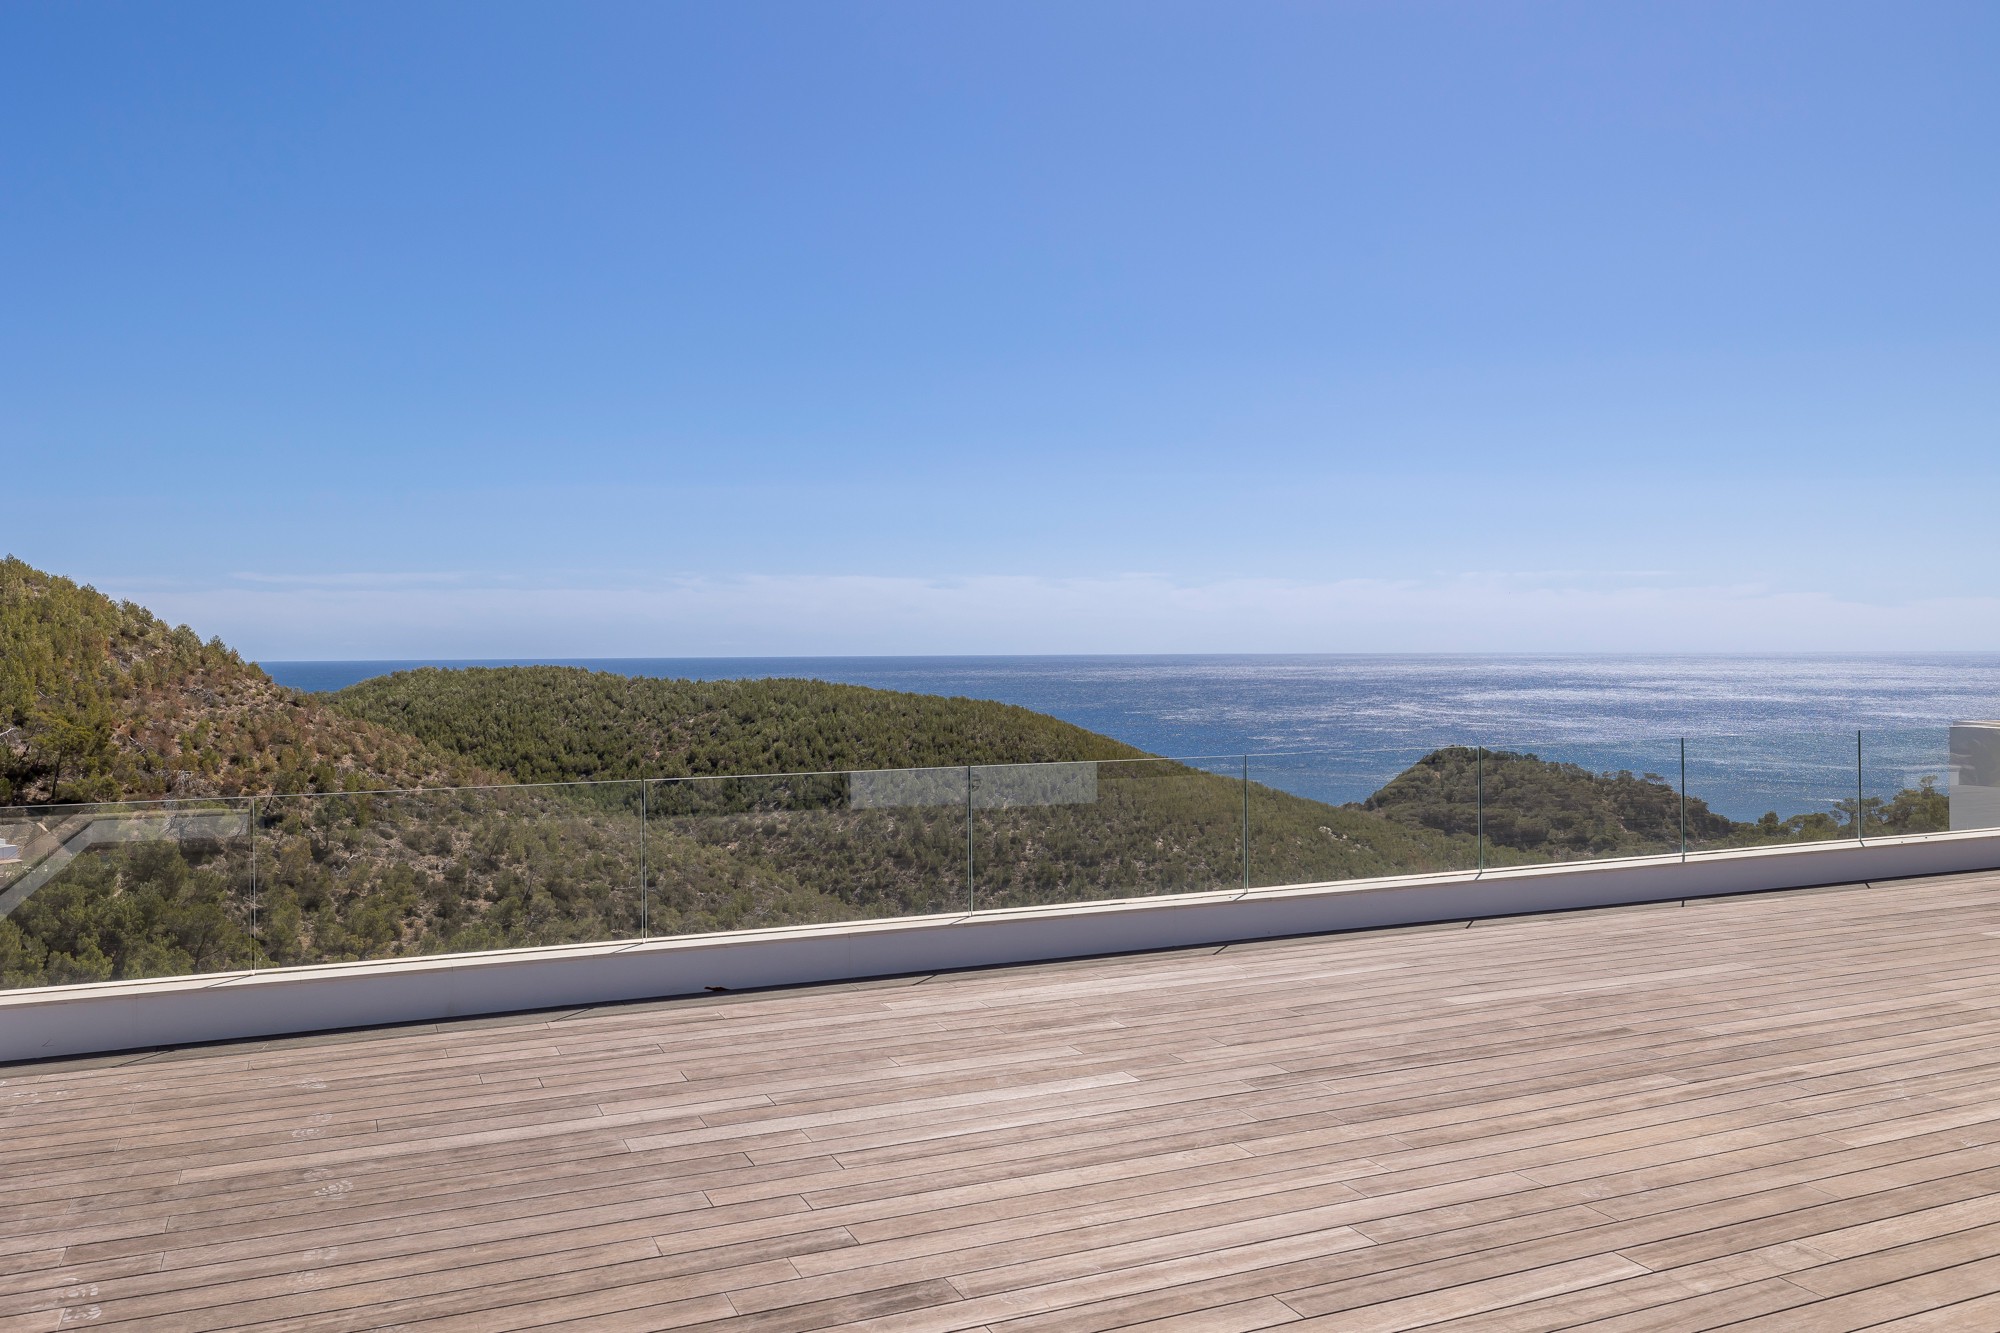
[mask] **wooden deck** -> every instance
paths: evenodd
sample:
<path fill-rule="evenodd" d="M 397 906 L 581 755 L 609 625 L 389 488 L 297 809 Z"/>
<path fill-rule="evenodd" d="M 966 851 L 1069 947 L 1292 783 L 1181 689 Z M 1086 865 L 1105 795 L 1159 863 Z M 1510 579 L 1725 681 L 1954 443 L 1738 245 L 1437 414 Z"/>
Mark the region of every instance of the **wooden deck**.
<path fill-rule="evenodd" d="M 1986 875 L 510 1018 L 0 1069 L 0 1328 L 509 1330 L 567 1324 L 596 1329 L 1059 1331 L 1401 1330 L 2000 1329 L 2000 875 Z"/>

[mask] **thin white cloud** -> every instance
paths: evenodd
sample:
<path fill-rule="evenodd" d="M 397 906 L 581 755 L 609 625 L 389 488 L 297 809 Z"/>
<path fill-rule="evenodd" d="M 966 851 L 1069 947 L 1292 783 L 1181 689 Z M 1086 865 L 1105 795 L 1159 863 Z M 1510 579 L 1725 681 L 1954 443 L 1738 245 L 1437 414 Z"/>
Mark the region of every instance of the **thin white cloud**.
<path fill-rule="evenodd" d="M 477 576 L 463 571 L 344 572 L 280 573 L 245 571 L 230 575 L 232 581 L 245 584 L 303 588 L 376 588 L 444 585 L 448 586 L 463 585 Z"/>
<path fill-rule="evenodd" d="M 848 575 L 549 579 L 531 584 L 469 578 L 429 583 L 406 576 L 336 575 L 148 589 L 141 601 L 261 659 L 1023 653 L 1493 651 L 1855 651 L 2000 649 L 2000 597 L 1939 597 L 1873 603 L 1760 585 L 1672 583 L 1650 576 L 1488 573 L 1418 579 L 1220 579 L 1199 583 L 1146 574 L 1063 579 L 1006 575 L 935 579 Z M 135 593 L 99 583 L 117 596 Z"/>

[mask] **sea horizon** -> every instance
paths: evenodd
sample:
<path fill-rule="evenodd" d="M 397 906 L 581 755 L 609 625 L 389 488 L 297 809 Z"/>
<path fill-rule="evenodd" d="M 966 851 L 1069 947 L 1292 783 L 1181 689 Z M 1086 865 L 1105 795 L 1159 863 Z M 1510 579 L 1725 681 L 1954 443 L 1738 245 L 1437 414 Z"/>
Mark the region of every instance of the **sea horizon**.
<path fill-rule="evenodd" d="M 1688 789 L 1735 818 L 1823 809 L 1865 787 L 1883 794 L 1931 777 L 1943 784 L 1948 724 L 2000 716 L 2000 653 L 1591 654 L 1256 654 L 329 660 L 259 662 L 279 684 L 320 693 L 402 669 L 566 665 L 632 676 L 702 680 L 786 677 L 984 699 L 1031 708 L 1157 754 L 1176 757 L 1273 756 L 1261 781 L 1326 800 L 1359 800 L 1430 750 L 1452 743 L 1522 750 L 1600 771 L 1631 770 L 1678 780 L 1685 739 Z"/>

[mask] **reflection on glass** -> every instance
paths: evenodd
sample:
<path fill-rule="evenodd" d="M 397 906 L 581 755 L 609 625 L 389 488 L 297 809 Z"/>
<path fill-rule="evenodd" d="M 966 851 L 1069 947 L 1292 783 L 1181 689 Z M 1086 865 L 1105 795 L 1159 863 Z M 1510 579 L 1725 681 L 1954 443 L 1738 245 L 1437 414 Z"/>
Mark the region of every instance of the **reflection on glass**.
<path fill-rule="evenodd" d="M 587 784 L 269 797 L 257 801 L 261 943 L 272 965 L 289 965 L 636 938 L 641 934 L 642 785 L 634 781 Z"/>
<path fill-rule="evenodd" d="M 967 907 L 967 769 L 961 768 L 673 780 L 650 783 L 647 852 L 649 933 L 656 936 L 958 911 Z"/>
<path fill-rule="evenodd" d="M 17 987 L 161 977 L 249 968 L 255 957 L 256 908 L 248 801 L 220 799 L 0 809 L 0 973 L 0 986 Z"/>

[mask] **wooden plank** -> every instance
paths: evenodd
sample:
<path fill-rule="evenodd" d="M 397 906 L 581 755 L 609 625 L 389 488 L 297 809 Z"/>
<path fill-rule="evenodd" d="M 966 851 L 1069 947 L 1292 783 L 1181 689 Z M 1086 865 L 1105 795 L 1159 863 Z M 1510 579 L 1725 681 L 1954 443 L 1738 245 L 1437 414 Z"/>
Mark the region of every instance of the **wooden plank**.
<path fill-rule="evenodd" d="M 1645 1273 L 1643 1268 L 1615 1255 L 1599 1255 L 1541 1268 L 1457 1285 L 1301 1321 L 1293 1327 L 1304 1333 L 1338 1330 L 1342 1333 L 1393 1333 L 1470 1315 L 1481 1314 L 1549 1296 L 1591 1288 Z"/>

